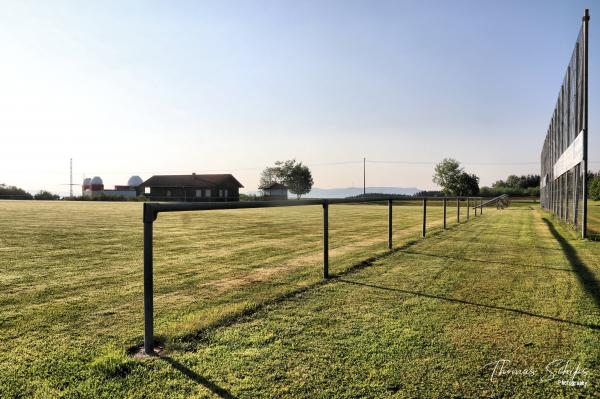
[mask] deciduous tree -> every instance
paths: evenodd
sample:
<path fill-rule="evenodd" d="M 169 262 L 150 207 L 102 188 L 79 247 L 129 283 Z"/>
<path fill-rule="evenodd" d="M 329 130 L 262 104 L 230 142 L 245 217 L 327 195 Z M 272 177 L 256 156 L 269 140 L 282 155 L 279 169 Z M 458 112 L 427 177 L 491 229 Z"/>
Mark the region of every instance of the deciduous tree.
<path fill-rule="evenodd" d="M 290 192 L 296 195 L 298 199 L 303 195 L 309 193 L 314 183 L 310 169 L 301 162 L 298 162 L 294 159 L 291 160 L 275 162 L 275 166 L 265 168 L 261 175 L 260 181 L 261 187 L 275 182 L 287 186 Z"/>

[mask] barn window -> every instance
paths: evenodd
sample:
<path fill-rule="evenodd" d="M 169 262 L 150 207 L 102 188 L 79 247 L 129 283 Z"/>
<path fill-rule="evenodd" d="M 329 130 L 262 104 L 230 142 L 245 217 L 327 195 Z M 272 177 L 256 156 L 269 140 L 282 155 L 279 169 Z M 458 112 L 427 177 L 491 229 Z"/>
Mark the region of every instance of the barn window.
<path fill-rule="evenodd" d="M 172 196 L 171 195 L 171 190 L 167 190 L 166 195 L 168 197 Z"/>
<path fill-rule="evenodd" d="M 205 189 L 205 197 L 211 197 L 211 189 Z"/>
<path fill-rule="evenodd" d="M 228 190 L 226 189 L 224 189 L 224 197 L 226 197 L 227 199 L 228 195 Z"/>
<path fill-rule="evenodd" d="M 197 197 L 201 197 L 201 190 L 199 189 L 195 191 L 195 196 Z"/>

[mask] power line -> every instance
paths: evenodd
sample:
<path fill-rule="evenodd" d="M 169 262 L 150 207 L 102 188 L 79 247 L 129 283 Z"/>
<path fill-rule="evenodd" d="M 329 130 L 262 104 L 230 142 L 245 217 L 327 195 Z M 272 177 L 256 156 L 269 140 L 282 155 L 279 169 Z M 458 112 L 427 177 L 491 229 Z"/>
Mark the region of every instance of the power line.
<path fill-rule="evenodd" d="M 407 161 L 385 160 L 369 160 L 368 163 L 383 164 L 394 164 L 417 165 L 434 165 L 440 162 L 438 161 Z M 461 164 L 468 165 L 493 165 L 497 166 L 524 165 L 538 165 L 540 162 L 460 162 Z"/>

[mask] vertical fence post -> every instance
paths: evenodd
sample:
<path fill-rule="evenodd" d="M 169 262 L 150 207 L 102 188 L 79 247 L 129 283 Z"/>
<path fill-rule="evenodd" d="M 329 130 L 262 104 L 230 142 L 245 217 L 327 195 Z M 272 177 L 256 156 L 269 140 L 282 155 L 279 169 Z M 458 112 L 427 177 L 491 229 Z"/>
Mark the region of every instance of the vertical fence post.
<path fill-rule="evenodd" d="M 422 237 L 425 237 L 426 235 L 426 220 L 427 204 L 427 200 L 425 197 L 423 200 L 423 212 L 422 231 Z"/>
<path fill-rule="evenodd" d="M 444 197 L 443 202 L 443 228 L 446 229 L 447 224 L 446 220 L 447 212 L 447 199 L 448 198 Z"/>
<path fill-rule="evenodd" d="M 328 203 L 326 200 L 323 204 L 323 276 L 325 279 L 329 278 L 329 274 L 328 270 L 329 266 L 328 250 L 329 246 L 328 239 Z"/>
<path fill-rule="evenodd" d="M 483 213 L 483 198 L 481 198 L 480 201 L 480 215 L 484 214 Z"/>
<path fill-rule="evenodd" d="M 457 197 L 456 203 L 457 205 L 457 223 L 460 223 L 460 197 Z"/>
<path fill-rule="evenodd" d="M 467 197 L 467 220 L 471 219 L 470 218 L 470 197 Z"/>
<path fill-rule="evenodd" d="M 153 324 L 153 216 L 149 215 L 146 209 L 146 204 L 144 204 L 144 234 L 143 243 L 144 247 L 143 251 L 144 265 L 144 352 L 148 355 L 154 355 Z"/>
<path fill-rule="evenodd" d="M 392 223 L 393 217 L 392 219 L 393 207 L 392 202 L 393 202 L 390 198 L 388 201 L 388 249 L 392 249 Z"/>

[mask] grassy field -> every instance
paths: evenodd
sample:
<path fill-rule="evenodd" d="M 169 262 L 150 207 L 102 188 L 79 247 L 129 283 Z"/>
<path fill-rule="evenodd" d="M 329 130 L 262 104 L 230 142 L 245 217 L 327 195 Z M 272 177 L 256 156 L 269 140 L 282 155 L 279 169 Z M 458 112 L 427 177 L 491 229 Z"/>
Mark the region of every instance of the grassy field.
<path fill-rule="evenodd" d="M 600 201 L 588 200 L 588 232 L 591 238 L 595 240 L 600 240 Z"/>
<path fill-rule="evenodd" d="M 441 231 L 441 206 L 428 209 L 429 238 L 420 239 L 421 208 L 418 204 L 394 207 L 394 251 L 386 250 L 387 207 L 374 205 L 343 205 L 330 207 L 330 271 L 336 276 L 328 282 L 321 281 L 321 207 L 311 207 L 161 214 L 155 225 L 155 331 L 166 352 L 162 358 L 136 359 L 126 354 L 142 342 L 142 268 L 141 203 L 0 202 L 0 397 L 272 397 L 443 397 L 597 395 L 600 353 L 600 247 L 597 243 L 573 240 L 567 229 L 532 204 L 521 204 L 503 211 L 485 210 L 484 215 L 457 226 L 455 208 L 449 207 L 449 231 Z M 587 383 L 585 387 L 561 387 L 558 373 L 551 381 L 540 381 L 548 364 L 557 374 L 561 360 L 585 368 L 586 373 L 574 377 Z M 494 361 L 508 359 L 513 369 L 533 368 L 539 374 L 491 376 Z"/>

